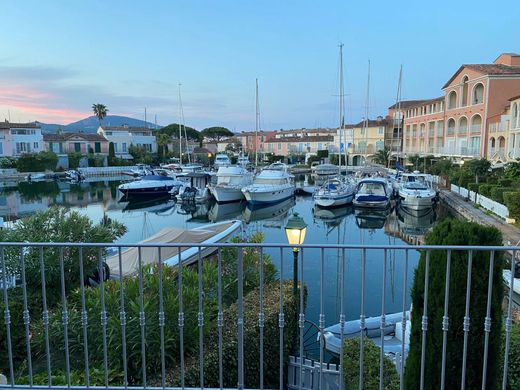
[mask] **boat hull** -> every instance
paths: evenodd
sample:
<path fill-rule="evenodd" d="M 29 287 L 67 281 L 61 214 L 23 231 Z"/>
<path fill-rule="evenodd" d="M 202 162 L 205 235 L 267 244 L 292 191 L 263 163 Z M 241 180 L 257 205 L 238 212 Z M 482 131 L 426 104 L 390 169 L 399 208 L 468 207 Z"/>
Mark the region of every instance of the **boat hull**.
<path fill-rule="evenodd" d="M 174 187 L 174 185 L 166 185 L 164 186 L 158 186 L 142 188 L 133 188 L 131 189 L 119 188 L 119 190 L 125 197 L 130 198 L 130 197 L 135 198 L 143 198 L 162 197 L 169 196 L 171 191 Z"/>
<path fill-rule="evenodd" d="M 405 208 L 416 210 L 423 210 L 431 208 L 435 203 L 436 199 L 436 195 L 428 196 L 417 196 L 406 194 L 401 193 L 400 191 L 399 196 L 399 201 L 401 206 Z"/>
<path fill-rule="evenodd" d="M 331 207 L 336 207 L 346 205 L 352 203 L 355 194 L 347 194 L 345 195 L 331 196 L 329 195 L 315 196 L 314 200 L 316 205 L 320 207 L 326 208 Z"/>
<path fill-rule="evenodd" d="M 245 199 L 244 195 L 240 188 L 236 188 L 221 186 L 211 186 L 210 190 L 212 194 L 215 198 L 218 203 L 238 202 Z"/>
<path fill-rule="evenodd" d="M 390 205 L 390 201 L 389 197 L 376 196 L 364 195 L 355 196 L 353 200 L 353 205 L 356 207 L 363 208 L 382 209 L 387 209 Z"/>
<path fill-rule="evenodd" d="M 289 187 L 277 188 L 273 187 L 273 188 L 267 190 L 251 189 L 246 188 L 241 190 L 243 193 L 248 203 L 253 204 L 262 204 L 275 203 L 280 202 L 289 198 L 293 197 L 295 189 L 292 185 Z"/>

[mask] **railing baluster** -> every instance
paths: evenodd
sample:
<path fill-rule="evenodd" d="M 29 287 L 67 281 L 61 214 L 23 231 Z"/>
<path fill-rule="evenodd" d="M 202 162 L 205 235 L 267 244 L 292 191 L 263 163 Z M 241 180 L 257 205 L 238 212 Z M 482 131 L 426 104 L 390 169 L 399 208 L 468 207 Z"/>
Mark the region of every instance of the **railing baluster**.
<path fill-rule="evenodd" d="M 203 287 L 202 280 L 202 266 L 201 247 L 198 247 L 198 257 L 197 261 L 198 273 L 198 319 L 199 341 L 199 376 L 200 388 L 204 390 L 204 365 L 203 367 L 204 359 L 204 355 L 203 346 L 204 348 L 203 339 L 203 325 L 204 321 L 203 312 L 202 291 Z"/>
<path fill-rule="evenodd" d="M 163 291 L 163 267 L 162 258 L 161 247 L 158 247 L 158 259 L 159 281 L 159 306 L 158 321 L 160 329 L 161 358 L 161 383 L 163 388 L 165 388 L 166 384 L 165 351 L 164 338 L 165 316 L 164 312 Z"/>
<path fill-rule="evenodd" d="M 139 315 L 139 321 L 141 333 L 141 353 L 142 375 L 143 387 L 147 387 L 146 352 L 146 342 L 145 323 L 144 300 L 143 284 L 142 265 L 142 248 L 140 245 L 138 248 L 138 265 L 139 299 L 140 310 Z"/>
<path fill-rule="evenodd" d="M 421 324 L 422 326 L 421 330 L 422 330 L 421 340 L 422 344 L 421 349 L 421 363 L 420 386 L 420 390 L 424 389 L 425 363 L 426 343 L 426 339 L 428 327 L 428 305 L 429 273 L 430 255 L 430 251 L 427 251 L 426 254 L 425 275 L 424 288 L 424 306 L 422 320 Z"/>
<path fill-rule="evenodd" d="M 264 388 L 264 325 L 264 296 L 263 298 L 264 290 L 264 278 L 263 249 L 261 246 L 260 251 L 260 259 L 259 286 L 260 284 L 259 297 L 260 302 L 259 305 L 259 310 L 258 321 L 260 341 L 259 349 L 260 379 L 259 384 L 261 390 L 265 389 Z"/>
<path fill-rule="evenodd" d="M 284 319 L 284 293 L 283 270 L 284 265 L 283 260 L 283 248 L 280 248 L 280 291 L 279 314 L 279 390 L 284 390 L 284 333 L 285 320 Z"/>
<path fill-rule="evenodd" d="M 79 247 L 79 255 L 80 277 L 81 303 L 82 304 L 81 321 L 82 328 L 83 332 L 84 352 L 84 363 L 87 387 L 91 386 L 90 385 L 90 376 L 89 363 L 88 340 L 88 331 L 87 333 L 88 318 L 85 301 L 85 278 L 83 256 L 83 247 Z"/>
<path fill-rule="evenodd" d="M 219 385 L 221 390 L 223 389 L 223 332 L 224 320 L 222 302 L 222 267 L 221 248 L 218 248 L 217 260 L 218 262 L 218 311 L 217 319 L 218 333 L 218 343 L 219 365 Z"/>
<path fill-rule="evenodd" d="M 511 261 L 511 270 L 509 296 L 507 316 L 505 326 L 506 338 L 505 343 L 504 362 L 502 384 L 502 390 L 506 390 L 507 385 L 508 367 L 509 359 L 510 343 L 512 327 L 512 314 L 513 296 L 515 277 L 515 273 L 516 251 L 513 251 Z"/>
<path fill-rule="evenodd" d="M 344 278 L 345 256 L 345 249 L 341 249 L 341 255 L 338 259 L 338 261 L 341 261 L 340 266 L 340 276 L 339 280 L 340 286 L 340 313 L 339 317 L 340 327 L 340 366 L 344 367 L 343 345 L 344 343 L 344 327 L 345 323 L 344 304 Z M 344 389 L 344 377 L 343 368 L 340 371 L 340 389 Z"/>
<path fill-rule="evenodd" d="M 47 363 L 47 375 L 48 387 L 52 386 L 51 358 L 50 352 L 49 333 L 49 316 L 47 302 L 46 291 L 45 268 L 43 251 L 44 247 L 40 247 L 39 253 L 40 261 L 41 280 L 42 290 L 42 299 L 43 309 L 42 318 L 44 327 L 45 339 L 46 365 Z"/>
<path fill-rule="evenodd" d="M 303 390 L 303 367 L 304 355 L 303 351 L 304 331 L 305 324 L 304 303 L 304 251 L 301 247 L 301 255 L 300 280 L 299 285 L 300 283 L 299 293 L 300 303 L 299 323 L 300 333 L 299 331 L 300 355 L 300 373 L 299 371 L 300 379 L 299 388 Z"/>
<path fill-rule="evenodd" d="M 107 337 L 106 333 L 107 329 L 107 315 L 105 301 L 104 280 L 105 276 L 105 272 L 103 264 L 102 252 L 102 248 L 99 248 L 98 253 L 98 261 L 100 284 L 99 288 L 101 292 L 101 313 L 100 317 L 102 329 L 103 356 L 104 376 L 105 387 L 108 387 L 108 360 Z"/>
<path fill-rule="evenodd" d="M 185 387 L 185 375 L 184 352 L 184 324 L 183 301 L 183 296 L 182 273 L 182 268 L 181 247 L 178 247 L 178 290 L 179 309 L 178 318 L 179 333 L 180 355 L 180 370 L 181 388 L 184 389 Z"/>
<path fill-rule="evenodd" d="M 6 272 L 4 247 L 2 246 L 0 249 L 0 257 L 2 264 L 2 281 L 3 285 L 4 307 L 4 317 L 6 328 L 6 334 L 8 354 L 9 365 L 10 379 L 10 383 L 13 387 L 15 382 L 14 371 L 13 358 L 12 351 L 11 330 L 10 323 L 11 325 L 10 315 L 8 293 L 8 289 L 6 276 Z"/>
<path fill-rule="evenodd" d="M 441 390 L 445 390 L 446 357 L 447 341 L 447 336 L 449 325 L 449 317 L 448 313 L 449 305 L 449 284 L 450 280 L 451 258 L 451 250 L 448 250 L 447 255 L 446 276 L 445 289 L 444 310 L 444 314 L 442 323 L 443 337 L 442 351 L 441 374 Z"/>
<path fill-rule="evenodd" d="M 489 263 L 488 288 L 487 306 L 484 327 L 485 336 L 484 343 L 483 369 L 482 380 L 482 390 L 486 390 L 487 374 L 488 359 L 489 341 L 489 337 L 491 330 L 491 309 L 493 281 L 494 261 L 495 255 L 495 251 L 491 251 Z"/>
<path fill-rule="evenodd" d="M 123 362 L 124 384 L 126 390 L 128 383 L 128 372 L 127 361 L 126 338 L 126 314 L 125 307 L 124 290 L 123 275 L 122 258 L 122 254 L 121 247 L 118 247 L 119 276 L 120 288 L 120 310 L 119 315 L 121 327 L 122 337 L 122 356 Z"/>
<path fill-rule="evenodd" d="M 381 345 L 380 354 L 380 369 L 379 376 L 380 374 L 379 383 L 379 390 L 383 390 L 384 386 L 384 356 L 385 358 L 384 349 L 384 332 L 386 325 L 386 315 L 385 311 L 386 295 L 387 269 L 387 249 L 384 249 L 383 275 L 382 295 L 381 308 L 380 331 L 381 329 L 380 338 Z"/>
<path fill-rule="evenodd" d="M 320 309 L 319 320 L 320 342 L 320 370 L 319 385 L 319 389 L 323 389 L 323 379 L 324 341 L 323 335 L 325 326 L 324 303 L 324 248 L 321 248 L 320 265 Z"/>
<path fill-rule="evenodd" d="M 243 248 L 241 247 L 238 253 L 237 270 L 238 286 L 238 313 L 237 326 L 238 348 L 238 377 L 237 390 L 244 390 L 244 329 L 243 309 L 244 311 L 243 302 Z"/>
<path fill-rule="evenodd" d="M 362 251 L 361 268 L 361 296 L 360 325 L 360 347 L 359 370 L 359 389 L 362 390 L 363 389 L 364 375 L 364 341 L 365 319 L 365 280 L 366 254 L 366 250 L 364 247 Z"/>
<path fill-rule="evenodd" d="M 69 388 L 70 386 L 70 359 L 69 352 L 68 329 L 68 320 L 67 299 L 65 286 L 64 265 L 64 255 L 63 246 L 60 249 L 60 257 L 59 255 L 60 263 L 61 286 L 62 300 L 62 318 L 64 329 L 64 340 L 66 372 L 66 381 Z"/>
<path fill-rule="evenodd" d="M 463 322 L 464 340 L 463 353 L 461 385 L 461 389 L 464 390 L 466 382 L 467 353 L 468 345 L 468 339 L 470 327 L 470 313 L 469 311 L 470 307 L 471 289 L 472 269 L 473 255 L 473 251 L 470 250 L 468 254 L 468 263 L 467 278 L 466 295 L 465 310 L 465 314 Z"/>
<path fill-rule="evenodd" d="M 401 353 L 400 380 L 400 389 L 402 390 L 404 387 L 404 376 L 405 354 L 405 342 L 407 319 L 406 313 L 407 289 L 407 282 L 408 260 L 409 252 L 405 249 L 405 257 L 403 273 L 404 277 L 403 278 L 402 305 L 402 330 Z"/>

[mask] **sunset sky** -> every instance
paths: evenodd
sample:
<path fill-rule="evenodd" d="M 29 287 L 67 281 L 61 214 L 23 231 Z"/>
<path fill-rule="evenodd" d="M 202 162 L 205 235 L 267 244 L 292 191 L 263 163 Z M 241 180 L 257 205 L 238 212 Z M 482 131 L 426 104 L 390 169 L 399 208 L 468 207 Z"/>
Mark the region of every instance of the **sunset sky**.
<path fill-rule="evenodd" d="M 144 118 L 144 106 L 150 121 L 156 114 L 160 125 L 178 121 L 178 82 L 182 83 L 182 94 L 186 124 L 199 128 L 220 124 L 236 131 L 254 128 L 255 118 L 255 78 L 259 79 L 262 128 L 271 129 L 323 126 L 336 126 L 338 122 L 338 42 L 344 42 L 346 108 L 347 122 L 358 122 L 364 113 L 368 59 L 372 65 L 372 84 L 370 90 L 370 116 L 384 115 L 388 106 L 394 104 L 400 63 L 404 66 L 403 99 L 433 98 L 440 95 L 442 86 L 462 63 L 490 63 L 502 52 L 520 52 L 520 1 L 510 0 L 494 3 L 479 1 L 388 2 L 314 1 L 96 1 L 53 1 L 1 0 L 2 30 L 0 37 L 0 121 L 10 113 L 12 121 L 35 121 L 65 124 L 88 117 L 92 103 L 105 103 L 112 114 Z"/>

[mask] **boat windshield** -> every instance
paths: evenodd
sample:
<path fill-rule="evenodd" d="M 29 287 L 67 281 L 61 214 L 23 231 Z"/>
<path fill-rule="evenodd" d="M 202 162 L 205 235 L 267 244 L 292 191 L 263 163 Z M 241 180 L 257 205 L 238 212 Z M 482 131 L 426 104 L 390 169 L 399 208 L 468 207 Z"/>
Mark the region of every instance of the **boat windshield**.
<path fill-rule="evenodd" d="M 404 185 L 404 188 L 408 189 L 419 190 L 427 190 L 428 188 L 428 186 L 423 182 L 409 182 Z"/>
<path fill-rule="evenodd" d="M 281 179 L 263 178 L 257 178 L 254 180 L 254 184 L 261 185 L 279 185 L 286 184 L 286 179 Z"/>
<path fill-rule="evenodd" d="M 358 192 L 366 194 L 376 195 L 380 195 L 385 196 L 386 194 L 384 186 L 380 183 L 370 182 L 364 182 L 366 183 L 361 183 Z"/>

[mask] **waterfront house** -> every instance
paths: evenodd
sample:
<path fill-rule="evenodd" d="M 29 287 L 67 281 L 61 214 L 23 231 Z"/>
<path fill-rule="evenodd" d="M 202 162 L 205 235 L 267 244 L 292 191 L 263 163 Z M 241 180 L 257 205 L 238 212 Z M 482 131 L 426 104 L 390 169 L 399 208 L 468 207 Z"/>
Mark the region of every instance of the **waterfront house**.
<path fill-rule="evenodd" d="M 12 123 L 6 120 L 6 121 L 0 123 L 0 157 L 16 157 L 26 153 L 37 153 L 43 150 L 43 139 L 40 125 L 36 123 Z"/>
<path fill-rule="evenodd" d="M 385 134 L 388 120 L 380 116 L 374 120 L 362 121 L 354 125 L 346 125 L 341 136 L 341 143 L 346 145 L 347 151 L 349 158 L 348 165 L 360 165 L 367 161 L 371 160 L 372 156 L 378 151 L 384 149 L 385 145 Z M 340 145 L 340 133 L 338 130 L 334 143 L 336 145 Z"/>
<path fill-rule="evenodd" d="M 113 143 L 116 157 L 130 159 L 132 158 L 129 152 L 130 145 L 141 147 L 152 153 L 157 153 L 157 145 L 156 138 L 153 134 L 152 129 L 145 127 L 137 127 L 124 125 L 122 126 L 100 126 L 97 131 L 98 134 L 105 137 L 109 143 Z"/>
<path fill-rule="evenodd" d="M 417 154 L 424 155 L 449 156 L 459 158 L 485 157 L 497 160 L 505 160 L 506 140 L 505 136 L 489 137 L 490 133 L 505 129 L 499 128 L 499 124 L 511 97 L 520 95 L 520 54 L 503 53 L 491 64 L 462 64 L 442 88 L 444 95 L 434 99 L 406 102 L 402 102 L 402 110 L 404 117 L 403 149 L 406 156 Z M 389 109 L 395 110 L 395 105 Z"/>
<path fill-rule="evenodd" d="M 61 134 L 44 134 L 43 139 L 45 146 L 45 150 L 53 152 L 59 155 L 60 154 L 78 153 L 85 154 L 91 152 L 95 154 L 108 154 L 109 144 L 108 140 L 100 134 L 80 133 L 63 133 Z"/>
<path fill-rule="evenodd" d="M 515 160 L 520 157 L 520 95 L 510 98 L 510 104 L 508 110 L 508 120 L 509 124 L 508 129 L 506 136 L 507 144 L 507 149 L 506 160 Z"/>

